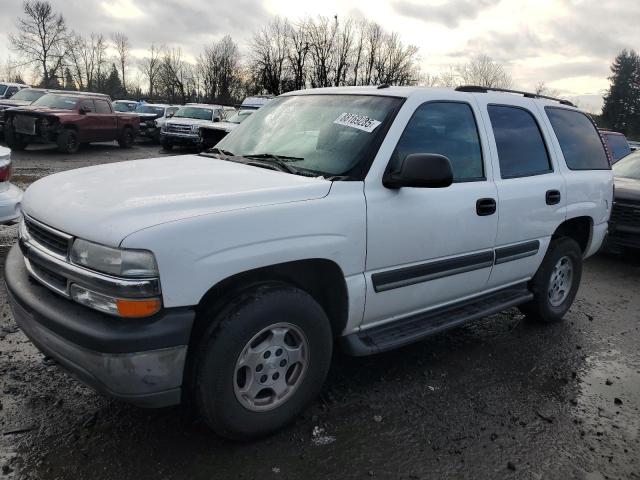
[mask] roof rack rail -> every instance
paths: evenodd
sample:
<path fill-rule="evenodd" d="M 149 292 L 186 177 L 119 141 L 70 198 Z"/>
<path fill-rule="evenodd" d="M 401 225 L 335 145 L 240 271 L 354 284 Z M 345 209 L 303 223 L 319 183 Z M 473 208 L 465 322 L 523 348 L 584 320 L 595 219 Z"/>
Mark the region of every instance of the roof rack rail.
<path fill-rule="evenodd" d="M 556 101 L 564 105 L 576 107 L 573 103 L 567 100 L 529 92 L 493 87 L 487 87 L 472 85 L 465 85 L 454 88 L 457 91 L 465 92 L 486 93 L 490 91 L 517 94 L 522 95 L 527 98 L 535 98 Z"/>

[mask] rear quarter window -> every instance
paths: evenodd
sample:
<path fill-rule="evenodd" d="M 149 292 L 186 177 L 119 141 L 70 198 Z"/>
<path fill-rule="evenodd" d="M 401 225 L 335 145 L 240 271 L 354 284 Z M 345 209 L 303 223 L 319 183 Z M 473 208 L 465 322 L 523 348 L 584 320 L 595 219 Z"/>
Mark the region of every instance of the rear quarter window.
<path fill-rule="evenodd" d="M 572 170 L 589 170 L 610 169 L 609 161 L 601 138 L 594 124 L 587 115 L 579 111 L 556 107 L 544 107 L 559 143 L 568 168 Z"/>
<path fill-rule="evenodd" d="M 624 136 L 617 134 L 603 133 L 603 138 L 604 138 L 611 153 L 614 163 L 631 153 L 631 150 Z"/>

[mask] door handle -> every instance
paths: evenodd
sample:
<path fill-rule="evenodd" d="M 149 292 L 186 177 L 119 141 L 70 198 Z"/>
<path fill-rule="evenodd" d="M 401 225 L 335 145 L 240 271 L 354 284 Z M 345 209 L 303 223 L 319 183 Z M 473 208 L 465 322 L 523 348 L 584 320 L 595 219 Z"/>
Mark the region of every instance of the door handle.
<path fill-rule="evenodd" d="M 556 190 L 550 190 L 546 192 L 546 204 L 549 205 L 555 205 L 561 202 L 561 195 L 560 191 Z"/>
<path fill-rule="evenodd" d="M 486 216 L 494 214 L 496 211 L 496 203 L 495 199 L 491 198 L 483 198 L 476 201 L 476 211 L 478 216 Z"/>

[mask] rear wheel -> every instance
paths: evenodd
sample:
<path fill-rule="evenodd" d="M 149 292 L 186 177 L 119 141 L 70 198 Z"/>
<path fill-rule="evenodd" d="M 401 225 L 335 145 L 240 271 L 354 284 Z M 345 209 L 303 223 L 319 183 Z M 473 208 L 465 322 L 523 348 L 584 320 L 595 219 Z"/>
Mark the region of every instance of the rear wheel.
<path fill-rule="evenodd" d="M 10 149 L 17 151 L 21 151 L 25 149 L 28 144 L 23 138 L 21 134 L 16 133 L 12 127 L 6 127 L 4 130 L 5 141 Z"/>
<path fill-rule="evenodd" d="M 552 240 L 541 266 L 531 282 L 530 287 L 535 296 L 533 300 L 521 306 L 520 310 L 532 319 L 547 323 L 560 321 L 572 305 L 578 290 L 582 273 L 582 250 L 576 241 L 570 238 L 564 237 Z"/>
<path fill-rule="evenodd" d="M 60 132 L 57 139 L 58 150 L 63 153 L 72 154 L 76 153 L 80 147 L 78 136 L 76 131 L 69 129 L 65 129 Z"/>
<path fill-rule="evenodd" d="M 121 148 L 131 148 L 134 142 L 134 133 L 132 127 L 124 127 L 118 140 L 118 143 Z"/>
<path fill-rule="evenodd" d="M 269 434 L 291 422 L 319 392 L 328 372 L 332 353 L 332 334 L 329 321 L 322 307 L 306 292 L 285 284 L 275 283 L 260 286 L 240 294 L 215 317 L 196 350 L 193 392 L 202 418 L 217 434 L 234 439 L 247 439 Z"/>

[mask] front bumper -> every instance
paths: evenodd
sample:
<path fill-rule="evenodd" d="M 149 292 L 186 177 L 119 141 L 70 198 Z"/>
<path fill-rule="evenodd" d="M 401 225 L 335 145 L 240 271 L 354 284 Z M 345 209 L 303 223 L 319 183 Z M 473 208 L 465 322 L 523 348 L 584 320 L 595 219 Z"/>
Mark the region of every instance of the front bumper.
<path fill-rule="evenodd" d="M 618 247 L 622 247 L 640 249 L 640 225 L 633 225 L 617 223 L 612 220 L 609 224 L 609 234 L 607 238 L 607 245 L 614 248 Z"/>
<path fill-rule="evenodd" d="M 164 407 L 180 403 L 182 393 L 181 389 L 188 344 L 195 313 L 192 309 L 181 308 L 167 309 L 147 319 L 135 320 L 118 319 L 95 311 L 64 298 L 31 279 L 26 268 L 23 255 L 18 246 L 13 246 L 8 255 L 5 264 L 5 277 L 10 305 L 16 322 L 30 339 L 42 352 L 56 360 L 75 377 L 106 395 L 144 407 Z"/>
<path fill-rule="evenodd" d="M 199 136 L 197 133 L 193 134 L 185 134 L 169 132 L 161 132 L 161 139 L 175 145 L 197 145 L 199 141 Z"/>

